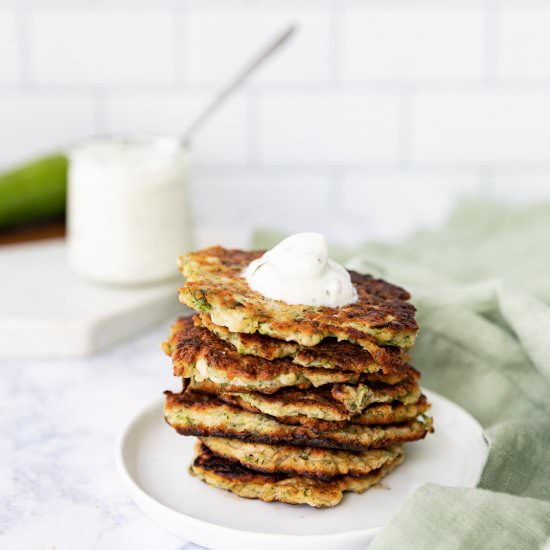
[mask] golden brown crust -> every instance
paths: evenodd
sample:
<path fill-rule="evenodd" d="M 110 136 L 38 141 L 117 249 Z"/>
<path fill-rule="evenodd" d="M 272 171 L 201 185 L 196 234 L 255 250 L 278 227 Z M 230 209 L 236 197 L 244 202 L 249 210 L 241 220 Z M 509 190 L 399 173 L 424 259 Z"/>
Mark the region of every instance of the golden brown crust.
<path fill-rule="evenodd" d="M 250 413 L 239 408 L 225 403 L 207 394 L 199 394 L 188 390 L 177 394 L 167 391 L 164 406 L 165 420 L 182 435 L 230 437 L 253 442 L 273 444 L 283 444 L 363 451 L 373 448 L 381 448 L 403 442 L 422 439 L 431 429 L 431 422 L 428 418 L 424 423 L 416 420 L 400 424 L 383 426 L 364 426 L 349 424 L 342 429 L 329 432 L 318 432 L 302 426 L 293 426 L 280 423 L 266 415 Z"/>
<path fill-rule="evenodd" d="M 338 341 L 333 338 L 327 338 L 315 346 L 311 347 L 300 346 L 294 357 L 294 362 L 303 366 L 315 366 L 321 363 L 333 365 L 333 369 L 345 366 L 346 370 L 362 372 L 370 357 L 374 363 L 381 366 L 384 373 L 397 373 L 405 364 L 410 357 L 403 349 L 393 346 L 380 346 L 367 340 L 362 339 L 362 345 L 358 345 L 348 341 Z"/>
<path fill-rule="evenodd" d="M 412 347 L 418 328 L 415 318 L 415 307 L 407 301 L 411 296 L 404 289 L 367 275 L 349 272 L 359 297 L 356 302 L 337 308 L 290 305 L 281 301 L 270 299 L 250 289 L 246 281 L 241 275 L 247 264 L 263 255 L 262 251 L 229 250 L 221 247 L 213 247 L 184 255 L 179 261 L 180 268 L 187 280 L 180 290 L 180 300 L 191 308 L 208 313 L 215 324 L 226 326 L 232 332 L 259 333 L 290 341 L 295 341 L 305 346 L 313 346 L 328 337 L 351 341 L 365 347 L 368 341 L 384 346 Z"/>
<path fill-rule="evenodd" d="M 256 333 L 249 334 L 245 333 L 233 333 L 224 326 L 215 324 L 208 313 L 201 313 L 195 317 L 196 323 L 202 325 L 213 333 L 219 338 L 232 344 L 240 353 L 245 354 L 255 355 L 271 361 L 277 359 L 294 356 L 300 347 L 296 342 L 289 342 Z"/>
<path fill-rule="evenodd" d="M 247 404 L 265 414 L 276 417 L 301 416 L 331 421 L 350 421 L 368 407 L 376 403 L 391 403 L 395 401 L 410 404 L 416 403 L 421 395 L 421 389 L 415 381 L 406 381 L 392 386 L 381 384 L 351 386 L 342 384 L 328 385 L 313 389 L 303 390 L 292 388 L 284 388 L 271 394 L 267 394 L 256 392 L 242 392 L 235 394 L 228 392 L 221 386 L 208 381 L 197 382 L 192 381 L 190 386 L 192 390 L 215 395 L 219 395 L 222 400 L 233 403 L 248 410 Z"/>
<path fill-rule="evenodd" d="M 361 383 L 356 385 L 342 384 L 335 384 L 330 387 L 330 392 L 332 399 L 342 404 L 347 411 L 352 415 L 358 414 L 363 411 L 366 407 L 376 403 L 389 403 L 397 401 L 407 404 L 416 403 L 421 395 L 421 390 L 417 381 L 413 379 L 408 380 L 404 380 L 397 384 L 391 385 L 380 383 Z"/>
<path fill-rule="evenodd" d="M 184 317 L 176 320 L 165 346 L 172 358 L 174 370 L 174 376 L 185 376 L 186 371 L 200 360 L 205 360 L 211 365 L 222 366 L 227 373 L 229 379 L 238 378 L 251 379 L 271 379 L 282 373 L 286 374 L 297 373 L 304 370 L 286 359 L 270 361 L 254 356 L 240 354 L 231 346 L 218 338 L 207 329 L 196 325 L 194 319 L 190 317 Z"/>
<path fill-rule="evenodd" d="M 368 407 L 359 415 L 352 417 L 352 423 L 366 426 L 371 425 L 382 425 L 406 422 L 426 413 L 431 408 L 431 404 L 427 400 L 426 396 L 422 395 L 416 403 L 409 404 L 405 404 L 397 402 L 373 405 Z"/>
<path fill-rule="evenodd" d="M 337 421 L 348 421 L 351 415 L 340 403 L 331 398 L 330 389 L 320 388 L 313 390 L 302 391 L 291 388 L 285 388 L 273 394 L 245 393 L 235 394 L 223 392 L 217 385 L 201 383 L 192 386 L 192 390 L 204 392 L 214 395 L 218 395 L 225 403 L 232 403 L 243 409 L 256 411 L 276 417 L 285 416 L 292 410 L 300 409 L 304 415 L 314 418 L 322 417 Z"/>
<path fill-rule="evenodd" d="M 174 375 L 186 378 L 192 378 L 198 382 L 215 382 L 226 391 L 238 392 L 247 391 L 259 391 L 265 393 L 271 393 L 285 387 L 290 386 L 306 389 L 326 384 L 343 383 L 357 383 L 363 379 L 368 379 L 370 375 L 362 376 L 358 373 L 319 368 L 307 368 L 296 365 L 289 359 L 280 359 L 271 361 L 252 355 L 241 355 L 229 344 L 219 339 L 207 329 L 197 324 L 193 318 L 178 318 L 172 327 L 168 340 L 163 345 L 164 350 L 172 357 Z M 408 371 L 404 368 L 402 373 L 386 376 L 391 381 L 402 378 Z M 375 373 L 369 378 L 384 379 L 384 374 Z"/>
<path fill-rule="evenodd" d="M 239 462 L 242 466 L 261 473 L 275 473 L 298 476 L 302 476 L 326 481 L 344 475 L 363 476 L 379 468 L 402 454 L 402 446 L 398 445 L 382 449 L 375 449 L 364 452 L 343 451 L 310 447 L 297 447 L 289 445 L 271 445 L 245 442 L 235 439 L 219 437 L 201 438 L 202 443 L 214 454 L 229 460 Z"/>
<path fill-rule="evenodd" d="M 266 502 L 278 501 L 290 504 L 307 504 L 318 508 L 335 506 L 342 500 L 344 491 L 350 491 L 362 493 L 377 483 L 403 461 L 403 454 L 399 455 L 376 470 L 361 476 L 343 475 L 328 481 L 322 481 L 300 476 L 291 476 L 284 474 L 265 474 L 253 471 L 233 461 L 214 455 L 203 445 L 198 444 L 196 457 L 190 469 L 190 473 L 212 486 L 231 491 L 241 497 L 259 499 Z"/>
<path fill-rule="evenodd" d="M 305 415 L 281 416 L 276 417 L 277 421 L 284 424 L 298 425 L 310 428 L 315 431 L 323 432 L 343 429 L 347 425 L 351 423 L 365 426 L 376 425 L 397 424 L 410 421 L 429 411 L 431 405 L 423 394 L 416 403 L 405 405 L 398 402 L 372 405 L 366 408 L 360 415 L 352 416 L 349 421 L 332 421 L 309 417 Z M 255 413 L 261 413 L 261 411 L 237 396 L 229 394 L 222 394 L 217 397 L 222 401 L 239 407 L 247 411 Z"/>
<path fill-rule="evenodd" d="M 293 387 L 303 389 L 341 383 L 353 384 L 382 382 L 392 384 L 396 384 L 407 378 L 418 380 L 419 373 L 409 365 L 403 365 L 400 369 L 393 371 L 386 369 L 371 373 L 361 373 L 323 368 L 298 366 L 289 359 L 281 359 L 270 361 L 254 355 L 242 355 L 231 345 L 221 340 L 201 325 L 199 319 L 186 317 L 177 319 L 172 327 L 167 341 L 163 343 L 163 350 L 172 357 L 174 375 L 186 378 L 191 378 L 198 382 L 214 382 L 227 392 L 243 392 L 258 391 L 264 393 L 272 393 L 284 387 Z"/>
<path fill-rule="evenodd" d="M 293 362 L 304 367 L 318 367 L 351 371 L 361 373 L 372 373 L 380 371 L 384 374 L 390 374 L 397 375 L 410 358 L 403 350 L 397 347 L 389 346 L 382 347 L 370 342 L 366 342 L 365 348 L 347 341 L 338 341 L 334 338 L 326 338 L 318 344 L 312 347 L 302 346 L 295 342 L 290 342 L 257 333 L 233 333 L 223 326 L 214 323 L 208 314 L 203 313 L 194 318 L 196 324 L 204 326 L 219 338 L 231 344 L 242 354 L 255 355 L 270 361 L 287 357 L 292 358 Z M 375 360 L 372 353 L 378 358 Z"/>

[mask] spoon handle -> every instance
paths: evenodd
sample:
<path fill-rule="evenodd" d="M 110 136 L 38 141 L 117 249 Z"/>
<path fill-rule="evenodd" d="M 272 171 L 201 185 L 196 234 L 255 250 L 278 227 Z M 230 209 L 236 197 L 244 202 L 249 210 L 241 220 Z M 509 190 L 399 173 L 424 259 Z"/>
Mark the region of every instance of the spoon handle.
<path fill-rule="evenodd" d="M 194 135 L 201 128 L 204 123 L 244 81 L 290 38 L 297 28 L 293 25 L 289 25 L 283 32 L 279 34 L 254 57 L 246 66 L 223 87 L 191 123 L 184 133 L 181 141 L 185 146 L 189 146 Z"/>

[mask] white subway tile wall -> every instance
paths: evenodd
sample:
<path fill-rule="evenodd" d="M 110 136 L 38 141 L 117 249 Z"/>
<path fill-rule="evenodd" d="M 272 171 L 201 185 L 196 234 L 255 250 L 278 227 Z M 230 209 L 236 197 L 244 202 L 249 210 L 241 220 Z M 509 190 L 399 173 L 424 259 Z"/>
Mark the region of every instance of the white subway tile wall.
<path fill-rule="evenodd" d="M 0 85 L 4 85 L 17 84 L 19 78 L 18 55 L 17 20 L 15 13 L 4 12 L 0 12 Z"/>
<path fill-rule="evenodd" d="M 540 169 L 524 170 L 500 170 L 495 172 L 493 178 L 493 190 L 499 197 L 520 203 L 527 203 L 535 201 L 547 201 L 549 197 L 550 175 L 550 171 L 544 169 Z"/>
<path fill-rule="evenodd" d="M 214 90 L 202 91 L 130 93 L 114 93 L 109 95 L 105 107 L 105 129 L 108 133 L 119 134 L 139 133 L 144 134 L 177 135 L 192 122 L 193 114 L 202 109 L 215 91 Z M 244 96 L 240 94 L 229 98 L 227 103 L 221 106 L 215 117 L 206 121 L 197 138 L 196 147 L 193 147 L 193 162 L 200 164 L 221 164 L 229 166 L 247 166 L 249 158 L 249 152 L 247 130 L 247 105 Z"/>
<path fill-rule="evenodd" d="M 545 91 L 508 90 L 496 89 L 461 91 L 418 92 L 413 100 L 412 117 L 413 136 L 412 161 L 420 163 L 486 165 L 503 165 L 523 163 L 543 163 L 548 160 L 550 149 L 550 94 Z"/>
<path fill-rule="evenodd" d="M 34 155 L 48 153 L 67 146 L 79 139 L 92 136 L 95 131 L 95 111 L 92 96 L 80 93 L 42 91 L 44 92 L 18 92 L 11 91 L 0 94 L 0 153 L 3 166 L 7 168 L 21 161 L 32 159 Z"/>
<path fill-rule="evenodd" d="M 303 91 L 263 92 L 258 97 L 257 119 L 258 133 L 258 152 L 259 162 L 266 165 L 281 164 L 296 166 L 303 164 L 329 166 L 363 165 L 368 163 L 391 165 L 399 162 L 400 148 L 400 96 L 396 93 L 380 93 L 332 90 L 328 91 Z"/>
<path fill-rule="evenodd" d="M 66 10 L 56 9 L 38 9 L 30 14 L 28 38 L 30 42 L 30 80 L 36 84 L 84 85 L 155 84 L 174 84 L 176 79 L 175 30 L 170 11 L 159 9 L 134 11 L 130 5 L 125 9 L 84 8 L 78 11 L 72 6 Z"/>
<path fill-rule="evenodd" d="M 414 219 L 419 229 L 442 223 L 450 212 L 454 202 L 464 193 L 469 195 L 477 193 L 479 189 L 479 179 L 475 171 L 459 170 L 452 174 L 442 171 L 419 171 L 415 170 L 383 171 L 374 170 L 368 173 L 350 171 L 344 177 L 341 200 L 341 207 L 351 225 L 358 229 L 363 226 L 370 237 L 384 239 L 399 239 L 405 237 L 410 231 L 410 220 Z"/>
<path fill-rule="evenodd" d="M 193 143 L 192 203 L 201 243 L 227 230 L 227 243 L 238 244 L 253 227 L 268 226 L 285 231 L 322 230 L 332 239 L 347 244 L 371 238 L 400 238 L 416 228 L 441 222 L 460 195 L 495 196 L 507 201 L 550 200 L 550 6 L 543 0 L 422 0 L 412 3 L 401 0 L 141 0 L 132 3 L 125 0 L 29 0 L 4 3 L 0 8 L 0 169 L 96 134 L 115 133 L 180 134 L 224 80 L 239 70 L 278 29 L 292 23 L 299 27 L 291 42 L 208 122 Z"/>
<path fill-rule="evenodd" d="M 376 9 L 356 9 L 346 11 L 342 28 L 342 77 L 348 81 L 416 81 L 435 80 L 444 81 L 465 79 L 478 80 L 483 77 L 484 15 L 482 6 L 478 4 L 461 7 L 457 1 L 452 5 L 439 3 L 439 5 L 411 3 L 407 5 L 388 2 L 389 6 Z"/>
<path fill-rule="evenodd" d="M 226 5 L 214 11 L 190 11 L 188 18 L 189 33 L 187 43 L 188 47 L 183 46 L 182 57 L 187 60 L 189 81 L 195 83 L 219 83 L 235 74 L 253 53 L 264 46 L 269 37 L 277 34 L 283 28 L 295 23 L 301 31 L 295 35 L 292 46 L 284 50 L 265 67 L 260 70 L 255 78 L 257 82 L 276 83 L 328 82 L 330 78 L 331 64 L 331 15 L 328 10 L 322 9 L 299 10 L 292 8 L 284 10 L 277 8 L 277 2 L 264 3 L 258 2 L 230 9 Z"/>
<path fill-rule="evenodd" d="M 550 79 L 550 60 L 547 54 L 550 49 L 550 5 L 546 2 L 532 5 L 526 2 L 515 5 L 504 5 L 499 16 L 498 37 L 498 46 L 500 54 L 498 60 L 498 75 L 503 79 L 546 80 Z"/>

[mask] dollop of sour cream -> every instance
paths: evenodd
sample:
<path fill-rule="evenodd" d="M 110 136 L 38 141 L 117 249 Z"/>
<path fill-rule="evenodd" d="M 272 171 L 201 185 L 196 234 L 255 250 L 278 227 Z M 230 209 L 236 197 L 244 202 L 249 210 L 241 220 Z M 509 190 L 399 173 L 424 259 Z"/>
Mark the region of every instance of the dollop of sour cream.
<path fill-rule="evenodd" d="M 269 298 L 283 301 L 289 304 L 296 304 L 316 306 L 339 307 L 355 302 L 357 298 L 357 292 L 346 269 L 328 256 L 328 248 L 324 236 L 318 233 L 299 233 L 285 239 L 261 257 L 251 262 L 242 273 L 250 288 Z"/>

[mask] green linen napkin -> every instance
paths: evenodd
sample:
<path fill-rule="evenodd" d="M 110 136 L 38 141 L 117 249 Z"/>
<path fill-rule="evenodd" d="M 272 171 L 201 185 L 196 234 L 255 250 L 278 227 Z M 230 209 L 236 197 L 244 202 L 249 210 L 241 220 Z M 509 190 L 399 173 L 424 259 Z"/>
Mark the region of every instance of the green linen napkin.
<path fill-rule="evenodd" d="M 430 485 L 419 488 L 374 540 L 372 550 L 454 548 L 481 549 L 522 549 L 541 548 L 550 542 L 550 204 L 517 208 L 488 202 L 471 201 L 460 204 L 444 228 L 421 232 L 398 244 L 367 243 L 352 255 L 347 251 L 337 251 L 348 267 L 388 279 L 409 289 L 417 309 L 421 331 L 412 354 L 414 365 L 422 371 L 422 384 L 454 400 L 476 417 L 485 428 L 490 444 L 489 456 L 477 489 L 461 489 Z M 257 233 L 256 245 L 269 248 L 280 236 Z"/>

